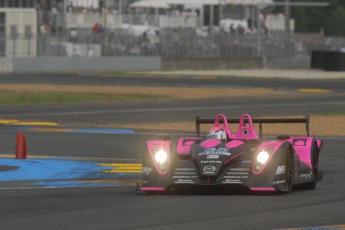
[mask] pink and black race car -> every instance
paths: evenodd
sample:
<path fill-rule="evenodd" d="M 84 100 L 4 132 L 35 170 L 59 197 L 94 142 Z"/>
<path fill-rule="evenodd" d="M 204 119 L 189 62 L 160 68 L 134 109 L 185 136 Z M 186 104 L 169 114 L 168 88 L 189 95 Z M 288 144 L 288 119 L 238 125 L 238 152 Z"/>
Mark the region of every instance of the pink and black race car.
<path fill-rule="evenodd" d="M 176 145 L 170 140 L 165 137 L 158 140 L 147 141 L 143 158 L 142 174 L 143 178 L 140 190 L 149 193 L 163 192 L 172 189 L 177 190 L 181 189 L 225 187 L 245 187 L 252 191 L 275 191 L 288 192 L 294 187 L 309 189 L 314 189 L 323 176 L 318 171 L 318 160 L 323 141 L 309 136 L 309 116 L 299 119 L 253 119 L 247 114 L 242 115 L 240 119 L 227 119 L 225 115 L 219 113 L 215 119 L 202 119 L 196 116 L 196 124 L 197 136 L 180 138 Z M 308 136 L 278 136 L 275 140 L 262 141 L 262 127 L 263 123 L 305 123 Z M 200 137 L 200 124 L 213 124 L 212 128 L 204 136 Z M 239 123 L 238 129 L 234 134 L 229 127 L 228 123 Z M 259 136 L 255 131 L 253 123 L 259 123 Z"/>

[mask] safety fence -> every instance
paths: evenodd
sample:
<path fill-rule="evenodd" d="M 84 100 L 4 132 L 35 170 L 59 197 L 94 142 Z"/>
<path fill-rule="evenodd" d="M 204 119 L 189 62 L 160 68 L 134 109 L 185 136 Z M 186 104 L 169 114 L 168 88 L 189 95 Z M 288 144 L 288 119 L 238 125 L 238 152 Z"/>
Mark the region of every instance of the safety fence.
<path fill-rule="evenodd" d="M 307 58 L 307 63 L 313 50 L 338 50 L 345 46 L 345 38 L 327 38 L 321 35 L 292 35 L 288 41 L 283 31 L 263 30 L 259 32 L 255 30 L 244 29 L 240 26 L 227 28 L 210 26 L 206 27 L 199 26 L 197 19 L 193 23 L 191 18 L 185 20 L 182 16 L 180 21 L 173 17 L 163 23 L 161 17 L 159 26 L 153 26 L 156 18 L 152 17 L 144 19 L 140 16 L 129 15 L 117 16 L 110 26 L 109 20 L 104 22 L 102 18 L 91 20 L 82 26 L 78 26 L 78 18 L 68 19 L 70 23 L 66 23 L 61 15 L 47 15 L 41 12 L 39 18 L 45 18 L 45 20 L 38 20 L 38 29 L 32 28 L 16 29 L 14 25 L 6 28 L 0 21 L 0 56 L 15 57 L 55 56 L 78 57 L 142 56 L 159 56 L 163 58 L 246 58 L 261 57 L 274 65 L 281 65 L 288 60 L 292 62 L 299 57 Z M 181 23 L 185 26 L 175 26 Z"/>
<path fill-rule="evenodd" d="M 267 34 L 262 34 L 259 41 L 257 34 L 244 34 L 227 32 L 214 27 L 208 27 L 196 29 L 190 28 L 156 28 L 144 26 L 132 26 L 125 28 L 119 28 L 111 29 L 100 26 L 94 26 L 91 28 L 51 29 L 43 25 L 39 29 L 37 33 L 18 33 L 14 34 L 8 33 L 0 33 L 0 55 L 4 55 L 7 51 L 7 56 L 85 56 L 143 56 L 182 57 L 252 57 L 263 56 L 267 58 L 281 57 L 306 56 L 310 56 L 312 50 L 336 50 L 341 48 L 345 43 L 345 38 L 340 42 L 336 39 L 320 37 L 313 39 L 305 38 L 297 36 L 293 36 L 287 43 L 283 32 L 270 32 Z M 2 26 L 0 24 L 0 30 L 4 30 Z"/>

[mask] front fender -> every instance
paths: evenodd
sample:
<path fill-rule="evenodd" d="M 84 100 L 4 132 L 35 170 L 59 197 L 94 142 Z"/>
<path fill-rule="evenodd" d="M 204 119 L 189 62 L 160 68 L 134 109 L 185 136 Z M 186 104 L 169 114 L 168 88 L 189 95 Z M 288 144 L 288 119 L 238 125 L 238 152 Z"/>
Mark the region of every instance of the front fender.
<path fill-rule="evenodd" d="M 166 187 L 170 182 L 170 175 L 171 167 L 174 157 L 172 149 L 172 142 L 168 141 L 156 140 L 147 141 L 145 147 L 143 155 L 142 168 L 142 176 L 143 182 L 142 186 L 140 190 L 145 191 L 165 191 Z M 167 152 L 168 155 L 167 160 L 167 167 L 164 169 L 160 168 L 159 164 L 155 159 L 155 153 L 160 150 L 163 150 Z"/>
<path fill-rule="evenodd" d="M 260 144 L 256 151 L 254 155 L 253 163 L 252 172 L 257 175 L 262 173 L 268 165 L 271 165 L 275 163 L 271 161 L 274 160 L 278 157 L 274 156 L 281 151 L 281 149 L 285 150 L 289 148 L 290 144 L 289 142 L 282 140 L 284 141 L 276 141 L 264 142 Z M 261 165 L 258 164 L 257 158 L 258 154 L 262 151 L 264 151 L 268 153 L 269 157 L 265 164 Z M 279 160 L 281 157 L 278 156 Z"/>

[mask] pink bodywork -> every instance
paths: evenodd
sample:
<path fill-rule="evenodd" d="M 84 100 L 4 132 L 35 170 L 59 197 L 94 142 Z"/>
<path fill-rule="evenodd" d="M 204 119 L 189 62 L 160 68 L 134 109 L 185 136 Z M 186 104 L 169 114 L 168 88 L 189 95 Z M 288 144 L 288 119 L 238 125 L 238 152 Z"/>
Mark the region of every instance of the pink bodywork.
<path fill-rule="evenodd" d="M 163 175 L 168 173 L 168 170 L 164 171 L 160 170 L 159 166 L 158 166 L 154 156 L 154 152 L 158 151 L 161 149 L 167 152 L 168 156 L 167 164 L 168 164 L 167 168 L 169 168 L 170 158 L 170 148 L 171 142 L 167 141 L 147 141 L 147 147 L 151 157 L 152 161 L 154 164 L 156 169 L 159 174 Z"/>
<path fill-rule="evenodd" d="M 236 148 L 244 144 L 244 142 L 239 140 L 233 140 L 229 142 L 226 144 L 227 149 L 228 148 Z"/>
<path fill-rule="evenodd" d="M 218 146 L 221 142 L 215 139 L 211 139 L 203 141 L 200 145 L 202 146 L 200 147 L 207 148 L 212 148 Z"/>
<path fill-rule="evenodd" d="M 319 152 L 320 152 L 323 146 L 323 140 L 316 140 L 317 145 Z"/>
<path fill-rule="evenodd" d="M 177 153 L 180 155 L 185 155 L 190 153 L 191 145 L 199 138 L 195 137 L 184 137 L 179 139 L 177 145 Z"/>
<path fill-rule="evenodd" d="M 312 143 L 314 139 L 312 137 L 308 137 L 302 136 L 304 137 L 293 137 L 288 140 L 293 146 L 294 149 L 296 153 L 299 157 L 300 161 L 304 163 L 310 167 L 311 168 L 312 168 L 311 155 L 311 147 L 313 143 Z"/>
<path fill-rule="evenodd" d="M 236 133 L 232 138 L 235 139 L 246 139 L 250 140 L 254 139 L 258 139 L 258 137 L 256 133 L 253 125 L 252 120 L 249 114 L 243 114 L 240 119 L 240 121 L 238 129 Z M 247 123 L 244 122 L 247 121 Z"/>
<path fill-rule="evenodd" d="M 252 191 L 259 192 L 261 191 L 272 192 L 276 191 L 275 190 L 275 188 L 273 187 L 253 187 L 249 189 Z"/>
<path fill-rule="evenodd" d="M 141 187 L 140 190 L 143 191 L 164 191 L 167 189 L 163 187 Z"/>

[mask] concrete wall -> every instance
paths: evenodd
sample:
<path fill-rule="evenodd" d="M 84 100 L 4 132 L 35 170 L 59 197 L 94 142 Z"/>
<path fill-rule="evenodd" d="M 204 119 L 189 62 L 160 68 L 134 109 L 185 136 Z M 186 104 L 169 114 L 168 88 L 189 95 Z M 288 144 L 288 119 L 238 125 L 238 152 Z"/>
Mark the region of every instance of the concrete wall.
<path fill-rule="evenodd" d="M 13 58 L 13 72 L 60 72 L 69 71 L 74 72 L 87 71 L 111 71 L 134 70 L 161 70 L 161 62 L 159 57 L 99 57 L 95 58 L 69 57 L 38 57 L 34 58 Z"/>
<path fill-rule="evenodd" d="M 12 72 L 13 68 L 12 67 L 12 58 L 0 58 L 0 73 L 3 72 Z"/>
<path fill-rule="evenodd" d="M 249 57 L 247 58 L 162 58 L 162 68 L 165 70 L 172 70 L 195 69 L 203 69 L 207 70 L 214 69 L 258 69 L 263 68 L 262 58 L 253 58 Z"/>
<path fill-rule="evenodd" d="M 96 71 L 112 71 L 141 70 L 173 70 L 196 69 L 203 69 L 207 70 L 218 69 L 258 69 L 263 67 L 262 58 L 231 58 L 226 59 L 206 58 L 198 58 L 178 59 L 154 57 L 95 57 L 91 58 L 83 57 L 23 57 L 21 58 L 0 58 L 0 72 L 73 72 Z"/>

